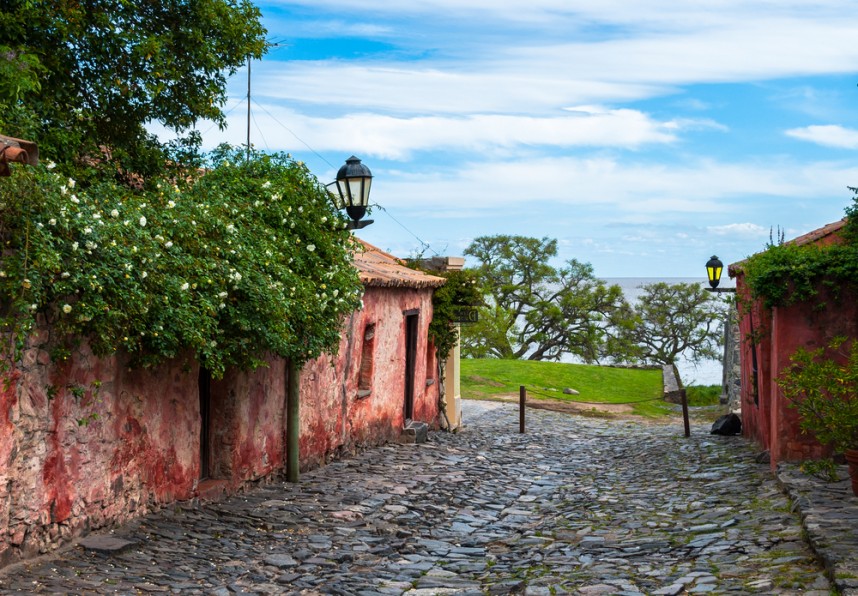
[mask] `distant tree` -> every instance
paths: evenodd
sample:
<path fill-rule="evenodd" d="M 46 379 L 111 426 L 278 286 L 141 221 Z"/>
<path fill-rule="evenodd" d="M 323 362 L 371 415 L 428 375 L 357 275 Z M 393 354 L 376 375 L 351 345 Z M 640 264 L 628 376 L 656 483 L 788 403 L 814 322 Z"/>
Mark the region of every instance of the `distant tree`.
<path fill-rule="evenodd" d="M 635 308 L 636 321 L 634 325 L 625 331 L 627 341 L 636 345 L 639 349 L 638 356 L 641 361 L 651 364 L 673 364 L 682 356 L 692 362 L 719 358 L 723 339 L 724 303 L 713 294 L 699 284 L 689 283 L 669 284 L 662 282 L 643 285 L 643 292 Z"/>
<path fill-rule="evenodd" d="M 463 354 L 470 357 L 542 360 L 559 360 L 563 354 L 573 354 L 588 362 L 597 362 L 605 358 L 614 359 L 625 354 L 625 334 L 614 333 L 614 326 L 628 325 L 630 310 L 619 286 L 610 286 L 595 277 L 592 266 L 573 259 L 557 269 L 548 262 L 557 254 L 557 240 L 505 235 L 479 237 L 465 250 L 465 254 L 476 258 L 479 264 L 475 268 L 487 305 L 480 308 L 480 322 L 462 326 Z"/>
<path fill-rule="evenodd" d="M 163 168 L 166 147 L 145 129 L 147 124 L 158 123 L 181 134 L 188 132 L 200 118 L 224 124 L 222 108 L 226 98 L 226 78 L 250 57 L 261 57 L 266 46 L 259 10 L 248 0 L 177 0 L 132 2 L 122 0 L 7 0 L 0 15 L 0 121 L 1 133 L 39 142 L 42 155 L 62 165 L 98 156 L 98 163 L 123 163 L 134 171 Z M 196 147 L 199 137 L 188 133 L 184 144 Z M 111 159 L 105 159 L 102 148 L 109 149 Z"/>

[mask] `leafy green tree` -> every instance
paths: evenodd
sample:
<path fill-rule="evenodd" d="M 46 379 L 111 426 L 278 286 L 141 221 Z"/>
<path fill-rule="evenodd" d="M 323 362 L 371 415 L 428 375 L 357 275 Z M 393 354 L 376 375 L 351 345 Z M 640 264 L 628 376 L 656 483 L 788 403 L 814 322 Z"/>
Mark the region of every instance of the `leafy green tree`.
<path fill-rule="evenodd" d="M 463 326 L 463 353 L 468 357 L 543 360 L 559 360 L 564 353 L 573 354 L 588 362 L 597 362 L 603 359 L 620 357 L 625 353 L 622 336 L 614 333 L 609 321 L 621 326 L 630 311 L 619 286 L 609 286 L 595 277 L 592 266 L 573 259 L 556 269 L 549 261 L 557 255 L 557 240 L 545 238 L 539 239 L 520 236 L 498 235 L 479 237 L 465 250 L 465 254 L 476 258 L 479 263 L 475 269 L 487 303 L 480 310 L 480 323 Z"/>
<path fill-rule="evenodd" d="M 661 282 L 652 284 L 646 284 L 635 308 L 636 319 L 633 325 L 625 329 L 626 340 L 638 347 L 638 359 L 650 364 L 674 364 L 681 355 L 693 362 L 719 358 L 723 340 L 723 327 L 725 314 L 724 303 L 699 284 L 689 283 L 671 284 Z"/>
<path fill-rule="evenodd" d="M 63 165 L 68 162 L 111 163 L 140 174 L 163 169 L 166 149 L 144 126 L 157 122 L 180 133 L 187 133 L 200 118 L 224 124 L 222 108 L 226 98 L 226 78 L 250 57 L 260 58 L 266 46 L 259 10 L 248 0 L 176 0 L 131 2 L 127 0 L 7 0 L 0 15 L 0 100 L 0 125 L 4 134 L 38 141 L 42 155 Z M 192 133 L 184 139 L 193 148 L 199 141 Z"/>

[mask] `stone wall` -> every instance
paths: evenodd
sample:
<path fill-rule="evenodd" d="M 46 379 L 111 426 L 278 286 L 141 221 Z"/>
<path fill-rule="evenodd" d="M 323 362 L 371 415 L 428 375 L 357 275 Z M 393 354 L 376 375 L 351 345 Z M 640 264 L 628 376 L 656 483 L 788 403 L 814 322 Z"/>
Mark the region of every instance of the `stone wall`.
<path fill-rule="evenodd" d="M 739 329 L 738 311 L 734 306 L 726 317 L 723 363 L 723 374 L 721 403 L 727 405 L 730 411 L 737 412 L 741 410 L 741 361 L 740 356 L 742 339 Z"/>
<path fill-rule="evenodd" d="M 8 376 L 12 382 L 2 396 L 3 425 L 0 433 L 0 563 L 5 564 L 24 556 L 42 553 L 76 535 L 140 514 L 163 503 L 192 497 L 198 475 L 199 412 L 197 378 L 184 370 L 189 363 L 179 358 L 156 371 L 129 371 L 120 357 L 95 358 L 84 343 L 68 361 L 55 366 L 38 346 L 26 350 L 19 366 Z"/>
<path fill-rule="evenodd" d="M 224 492 L 235 492 L 248 482 L 267 478 L 281 470 L 286 460 L 286 361 L 271 357 L 267 366 L 252 372 L 229 371 L 223 379 L 206 382 L 198 364 L 190 357 L 177 358 L 153 370 L 130 370 L 122 356 L 96 358 L 85 343 L 64 363 L 53 363 L 35 335 L 19 364 L 0 385 L 0 565 L 45 552 L 89 531 L 118 523 L 173 501 L 196 498 L 201 494 L 203 453 L 208 455 L 209 475 Z M 417 355 L 414 373 L 414 418 L 437 426 L 438 396 L 433 349 L 426 336 L 431 316 L 431 291 L 367 287 L 364 310 L 354 313 L 346 323 L 338 355 L 309 362 L 301 373 L 300 463 L 304 469 L 322 464 L 335 454 L 397 439 L 404 425 L 405 314 L 417 317 Z M 358 390 L 363 331 L 370 320 L 377 326 L 372 384 L 369 394 Z M 203 445 L 201 406 L 205 402 L 210 415 L 209 441 Z"/>
<path fill-rule="evenodd" d="M 665 401 L 679 405 L 682 401 L 682 395 L 683 387 L 677 367 L 672 364 L 662 366 L 663 382 L 663 392 Z"/>

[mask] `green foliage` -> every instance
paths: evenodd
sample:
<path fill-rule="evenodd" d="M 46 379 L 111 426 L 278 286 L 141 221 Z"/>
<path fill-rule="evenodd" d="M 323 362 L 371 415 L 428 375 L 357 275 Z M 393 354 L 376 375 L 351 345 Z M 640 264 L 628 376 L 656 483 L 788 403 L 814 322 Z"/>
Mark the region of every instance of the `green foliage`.
<path fill-rule="evenodd" d="M 690 385 L 686 387 L 686 396 L 688 405 L 694 407 L 719 405 L 722 388 L 720 385 L 709 385 L 705 386 L 695 385 Z"/>
<path fill-rule="evenodd" d="M 595 277 L 592 266 L 573 259 L 556 269 L 549 261 L 557 254 L 557 240 L 545 238 L 539 239 L 520 236 L 497 235 L 479 237 L 465 250 L 465 254 L 475 257 L 479 263 L 475 269 L 486 304 L 480 308 L 480 322 L 463 328 L 463 354 L 469 357 L 542 360 L 557 360 L 565 353 L 577 355 L 587 362 L 596 362 L 605 358 L 617 358 L 623 347 L 612 334 L 613 326 L 606 323 L 619 321 L 629 309 L 619 286 L 609 286 Z"/>
<path fill-rule="evenodd" d="M 433 272 L 430 273 L 446 278 L 446 283 L 435 291 L 433 295 L 433 318 L 428 330 L 430 338 L 435 346 L 439 359 L 444 361 L 457 343 L 459 338 L 458 326 L 453 324 L 459 309 L 464 306 L 479 306 L 482 302 L 482 296 L 478 288 L 475 274 L 468 270 Z"/>
<path fill-rule="evenodd" d="M 211 167 L 203 176 L 195 171 L 177 179 L 153 178 L 142 191 L 104 181 L 85 187 L 47 168 L 18 168 L 0 188 L 0 301 L 3 305 L 1 323 L 22 348 L 27 335 L 45 322 L 51 335 L 39 339 L 54 357 L 67 357 L 80 337 L 86 337 L 96 354 L 102 355 L 121 350 L 129 354 L 134 365 L 152 365 L 188 352 L 218 376 L 229 366 L 249 369 L 261 365 L 268 353 L 303 362 L 338 347 L 341 317 L 359 306 L 361 286 L 351 260 L 352 242 L 341 216 L 334 212 L 325 190 L 302 164 L 282 155 L 253 154 L 248 162 L 241 151 L 223 148 L 212 157 Z M 18 357 L 6 342 L 5 357 Z"/>
<path fill-rule="evenodd" d="M 769 244 L 766 250 L 750 257 L 743 262 L 743 272 L 753 298 L 760 298 L 766 308 L 789 305 L 809 300 L 818 295 L 821 287 L 827 287 L 836 299 L 843 287 L 858 289 L 858 193 L 853 199 L 853 205 L 846 209 L 847 221 L 843 235 L 845 243 L 822 246 L 812 243 L 799 246 L 792 244 Z M 858 189 L 851 189 L 857 193 Z"/>
<path fill-rule="evenodd" d="M 719 359 L 723 338 L 724 304 L 712 293 L 705 290 L 700 284 L 689 283 L 669 284 L 661 282 L 645 285 L 635 309 L 635 323 L 625 333 L 630 342 L 639 347 L 638 357 L 646 363 L 674 364 L 682 354 L 694 363 L 706 359 Z"/>
<path fill-rule="evenodd" d="M 633 409 L 635 414 L 650 416 L 664 415 L 671 412 L 671 406 L 660 399 L 663 391 L 661 371 L 656 369 L 639 369 L 547 362 L 502 360 L 496 359 L 466 359 L 461 362 L 462 397 L 472 399 L 492 399 L 505 398 L 517 400 L 520 386 L 524 384 L 529 390 L 528 399 L 543 399 L 547 393 L 557 401 L 615 404 L 634 402 Z M 568 387 L 580 391 L 578 396 L 564 395 L 561 390 Z"/>
<path fill-rule="evenodd" d="M 813 350 L 799 349 L 791 358 L 791 364 L 776 378 L 784 395 L 799 412 L 801 431 L 814 435 L 820 443 L 832 446 L 835 450 L 858 449 L 858 341 L 848 341 L 842 337 L 837 337 L 827 346 Z"/>
<path fill-rule="evenodd" d="M 148 173 L 163 168 L 165 147 L 146 131 L 145 125 L 155 122 L 180 133 L 187 131 L 201 118 L 224 124 L 222 108 L 226 99 L 226 79 L 251 56 L 259 59 L 266 48 L 259 10 L 248 0 L 170 0 L 163 2 L 131 2 L 124 0 L 7 0 L 0 15 L 0 101 L 0 123 L 3 133 L 39 142 L 42 155 L 64 165 L 94 157 L 104 158 L 100 147 L 108 147 L 114 160 L 127 170 Z M 72 169 L 60 168 L 68 175 Z M 198 139 L 188 136 L 192 144 Z"/>
<path fill-rule="evenodd" d="M 824 459 L 822 460 L 810 460 L 801 463 L 800 468 L 803 472 L 827 482 L 838 482 L 840 479 L 837 467 L 832 459 Z"/>
<path fill-rule="evenodd" d="M 44 70 L 35 54 L 16 51 L 8 46 L 0 44 L 0 102 L 16 103 L 23 97 L 40 89 L 39 76 Z"/>

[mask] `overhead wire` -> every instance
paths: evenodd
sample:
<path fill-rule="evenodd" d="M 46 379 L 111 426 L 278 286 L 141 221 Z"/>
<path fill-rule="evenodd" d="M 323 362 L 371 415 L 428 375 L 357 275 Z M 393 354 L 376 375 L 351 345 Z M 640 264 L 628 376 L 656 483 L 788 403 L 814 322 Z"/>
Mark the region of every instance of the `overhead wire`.
<path fill-rule="evenodd" d="M 253 98 L 243 97 L 239 103 L 249 99 L 251 103 L 261 110 L 303 145 L 314 155 L 324 162 L 330 167 L 336 169 L 337 167 L 312 147 L 292 130 L 267 109 Z M 412 236 L 419 242 L 422 250 L 427 250 L 436 256 L 440 256 L 438 252 L 433 249 L 430 244 L 421 239 L 420 237 L 391 214 L 388 209 L 376 203 L 371 206 L 380 210 Z M 282 43 L 286 39 L 273 42 L 269 45 L 277 51 L 287 46 L 287 44 Z M 265 144 L 266 148 L 270 150 L 258 124 L 254 116 L 252 118 Z M 239 104 L 236 104 L 230 111 L 234 110 Z"/>
<path fill-rule="evenodd" d="M 389 217 L 396 223 L 416 239 L 424 250 L 428 250 L 436 256 L 441 256 L 429 244 L 424 241 L 412 231 L 389 213 L 388 209 L 382 206 L 377 203 L 373 203 L 371 206 L 379 209 Z"/>

